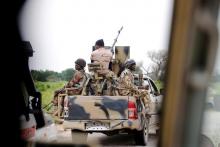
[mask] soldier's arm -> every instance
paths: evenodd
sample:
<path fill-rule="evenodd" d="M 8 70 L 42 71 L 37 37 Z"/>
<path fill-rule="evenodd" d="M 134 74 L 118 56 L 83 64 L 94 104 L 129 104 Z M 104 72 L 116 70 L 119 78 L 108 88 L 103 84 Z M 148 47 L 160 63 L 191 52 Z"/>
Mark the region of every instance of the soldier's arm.
<path fill-rule="evenodd" d="M 91 62 L 93 62 L 97 60 L 96 57 L 97 56 L 94 50 L 91 54 L 90 58 Z"/>
<path fill-rule="evenodd" d="M 138 89 L 134 84 L 131 79 L 128 75 L 125 75 L 125 87 L 132 90 L 137 90 Z"/>
<path fill-rule="evenodd" d="M 73 84 L 72 80 L 73 82 L 73 77 L 65 86 L 64 88 L 70 88 Z"/>
<path fill-rule="evenodd" d="M 78 78 L 80 78 L 78 83 L 79 83 L 78 87 L 81 88 L 83 88 L 84 84 L 86 81 L 86 76 L 84 75 L 82 75 Z"/>
<path fill-rule="evenodd" d="M 73 86 L 76 82 L 76 76 L 78 72 L 79 71 L 76 71 L 73 76 L 71 80 L 66 84 L 65 88 L 69 88 Z"/>
<path fill-rule="evenodd" d="M 82 88 L 85 81 L 86 80 L 84 74 L 78 71 L 76 71 L 74 77 L 71 81 L 71 83 L 72 85 L 70 86 L 78 88 Z"/>

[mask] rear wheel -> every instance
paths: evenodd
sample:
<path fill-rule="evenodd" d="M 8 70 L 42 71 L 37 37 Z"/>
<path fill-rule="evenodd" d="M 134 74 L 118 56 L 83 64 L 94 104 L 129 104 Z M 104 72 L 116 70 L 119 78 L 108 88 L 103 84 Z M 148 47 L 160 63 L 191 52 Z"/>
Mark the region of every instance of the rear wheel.
<path fill-rule="evenodd" d="M 141 131 L 137 131 L 135 134 L 135 139 L 136 145 L 147 145 L 148 141 L 149 133 L 149 120 L 147 119 L 144 124 L 143 129 Z"/>
<path fill-rule="evenodd" d="M 74 144 L 86 144 L 87 140 L 88 133 L 80 131 L 75 130 L 71 130 L 72 140 Z"/>

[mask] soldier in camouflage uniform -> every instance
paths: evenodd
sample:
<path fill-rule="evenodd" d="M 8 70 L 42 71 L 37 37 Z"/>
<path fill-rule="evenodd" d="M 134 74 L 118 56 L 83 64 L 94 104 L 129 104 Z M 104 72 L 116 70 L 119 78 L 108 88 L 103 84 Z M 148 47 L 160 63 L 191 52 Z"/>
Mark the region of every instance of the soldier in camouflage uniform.
<path fill-rule="evenodd" d="M 107 86 L 106 90 L 107 89 L 105 94 L 108 95 L 113 95 L 112 92 L 112 82 L 115 78 L 116 77 L 113 72 L 109 70 L 109 63 L 111 62 L 113 54 L 112 53 L 110 49 L 106 49 L 104 46 L 104 42 L 103 39 L 99 39 L 101 40 L 97 40 L 95 44 L 95 50 L 91 53 L 91 57 L 90 58 L 92 63 L 100 63 L 100 64 L 102 68 L 101 70 L 97 70 L 99 76 L 103 77 L 99 79 L 94 79 L 93 77 L 93 83 L 91 83 L 91 86 L 96 96 L 97 95 L 102 95 L 102 91 L 104 86 L 102 85 L 106 85 Z"/>
<path fill-rule="evenodd" d="M 136 66 L 136 62 L 132 59 L 130 59 L 125 62 L 125 68 L 122 72 L 119 78 L 119 94 L 125 96 L 127 96 L 128 95 L 141 97 L 141 98 L 143 101 L 146 108 L 149 108 L 149 104 L 150 100 L 149 93 L 145 90 L 139 90 L 137 86 L 135 86 L 134 81 L 134 76 L 132 72 L 135 71 Z"/>
<path fill-rule="evenodd" d="M 79 95 L 81 94 L 85 83 L 87 78 L 86 75 L 85 71 L 84 69 L 86 65 L 86 61 L 83 59 L 80 58 L 75 61 L 75 71 L 71 80 L 61 89 L 55 91 L 54 93 L 54 97 L 52 102 L 53 102 L 56 107 L 58 104 L 58 95 L 61 94 L 75 95 Z M 62 104 L 63 105 L 65 105 L 64 99 L 63 97 Z M 55 110 L 54 115 L 57 115 L 57 111 L 56 112 Z"/>
<path fill-rule="evenodd" d="M 104 75 L 108 73 L 109 71 L 109 63 L 111 62 L 113 55 L 110 49 L 106 49 L 104 46 L 104 42 L 103 39 L 99 39 L 101 40 L 97 40 L 95 44 L 95 49 L 92 53 L 90 58 L 91 60 L 91 62 L 96 63 L 100 63 L 102 67 L 102 70 L 97 72 L 99 72 L 99 73 Z"/>
<path fill-rule="evenodd" d="M 80 95 L 84 86 L 84 84 L 86 80 L 87 79 L 86 74 L 84 69 L 86 65 L 86 61 L 83 59 L 80 58 L 75 61 L 75 70 L 77 71 L 75 71 L 73 76 L 71 80 L 69 81 L 65 87 L 66 88 L 73 88 L 73 90 L 70 90 L 68 94 L 71 95 Z"/>

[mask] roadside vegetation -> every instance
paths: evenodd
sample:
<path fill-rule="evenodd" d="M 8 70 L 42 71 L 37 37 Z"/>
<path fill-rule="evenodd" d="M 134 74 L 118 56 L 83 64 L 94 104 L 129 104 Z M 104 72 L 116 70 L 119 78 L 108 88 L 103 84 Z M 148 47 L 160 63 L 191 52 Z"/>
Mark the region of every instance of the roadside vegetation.
<path fill-rule="evenodd" d="M 35 81 L 35 85 L 37 90 L 41 92 L 42 96 L 42 107 L 43 107 L 50 103 L 53 97 L 54 91 L 62 88 L 67 82 L 68 81 L 63 81 L 51 82 L 47 82 Z"/>

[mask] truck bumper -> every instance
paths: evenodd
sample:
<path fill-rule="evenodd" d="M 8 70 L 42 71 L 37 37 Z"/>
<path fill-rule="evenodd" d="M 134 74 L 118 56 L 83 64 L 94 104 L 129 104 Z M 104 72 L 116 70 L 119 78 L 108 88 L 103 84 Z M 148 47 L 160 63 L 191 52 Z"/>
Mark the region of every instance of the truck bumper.
<path fill-rule="evenodd" d="M 71 129 L 83 131 L 90 132 L 96 132 L 111 131 L 123 129 L 137 130 L 141 130 L 141 122 L 138 120 L 101 120 L 103 121 L 97 120 L 75 120 L 73 121 L 69 120 L 65 120 L 63 123 L 64 130 L 65 129 Z M 90 130 L 86 129 L 86 123 L 97 122 L 105 123 L 109 123 L 110 127 L 108 129 L 102 130 Z"/>

